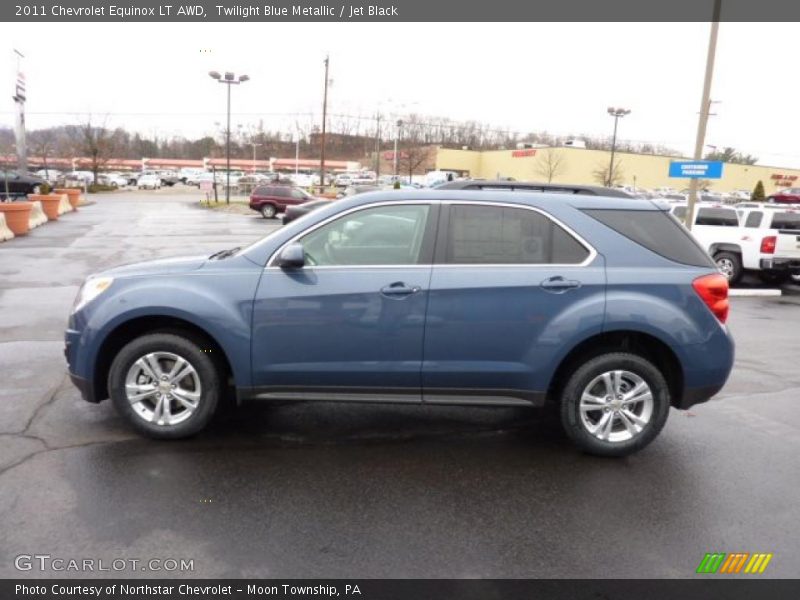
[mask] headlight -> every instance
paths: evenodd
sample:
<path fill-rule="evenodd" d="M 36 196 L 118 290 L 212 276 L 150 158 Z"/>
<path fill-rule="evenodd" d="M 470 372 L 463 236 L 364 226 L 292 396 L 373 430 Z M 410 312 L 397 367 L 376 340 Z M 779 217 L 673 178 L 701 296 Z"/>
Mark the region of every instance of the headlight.
<path fill-rule="evenodd" d="M 80 289 L 73 305 L 73 313 L 79 310 L 110 287 L 113 281 L 113 277 L 99 277 L 87 279 Z"/>

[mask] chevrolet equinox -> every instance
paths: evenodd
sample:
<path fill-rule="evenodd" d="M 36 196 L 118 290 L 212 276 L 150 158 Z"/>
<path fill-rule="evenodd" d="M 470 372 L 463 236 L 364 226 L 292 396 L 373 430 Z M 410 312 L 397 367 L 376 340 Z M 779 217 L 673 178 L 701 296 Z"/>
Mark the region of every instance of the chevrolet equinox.
<path fill-rule="evenodd" d="M 733 365 L 734 343 L 725 324 L 728 312 L 728 284 L 711 259 L 665 208 L 647 200 L 516 191 L 429 190 L 375 192 L 340 200 L 303 216 L 248 247 L 199 256 L 161 260 L 119 267 L 88 277 L 76 298 L 66 333 L 66 355 L 72 380 L 89 403 L 109 398 L 134 429 L 153 438 L 183 438 L 204 429 L 223 399 L 355 401 L 498 406 L 556 406 L 565 432 L 584 452 L 619 457 L 646 447 L 664 427 L 671 406 L 682 410 L 713 397 L 725 383 Z"/>

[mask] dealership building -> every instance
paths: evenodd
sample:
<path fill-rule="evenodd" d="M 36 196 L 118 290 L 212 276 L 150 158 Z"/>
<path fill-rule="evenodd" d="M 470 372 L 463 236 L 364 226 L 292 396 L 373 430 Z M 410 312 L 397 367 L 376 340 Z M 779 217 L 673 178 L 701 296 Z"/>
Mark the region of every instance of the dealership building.
<path fill-rule="evenodd" d="M 439 170 L 451 170 L 467 177 L 489 179 L 511 177 L 516 180 L 547 181 L 552 174 L 552 183 L 599 184 L 609 167 L 610 152 L 570 147 L 544 147 L 509 150 L 475 151 L 438 148 L 436 153 L 435 168 Z M 680 190 L 688 187 L 689 180 L 669 177 L 670 163 L 674 161 L 685 161 L 690 159 L 680 157 L 616 152 L 614 158 L 615 170 L 619 175 L 617 183 L 647 189 L 670 187 Z M 800 187 L 800 169 L 794 169 L 755 165 L 724 163 L 722 170 L 722 178 L 709 180 L 709 189 L 720 192 L 731 192 L 735 190 L 752 190 L 760 179 L 763 183 L 767 195 L 785 187 Z"/>

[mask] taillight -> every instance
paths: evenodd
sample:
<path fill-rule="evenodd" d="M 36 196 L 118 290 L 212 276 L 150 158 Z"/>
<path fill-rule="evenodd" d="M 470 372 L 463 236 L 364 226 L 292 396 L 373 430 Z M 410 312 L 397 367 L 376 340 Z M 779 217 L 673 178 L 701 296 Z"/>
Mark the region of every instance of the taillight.
<path fill-rule="evenodd" d="M 725 323 L 727 319 L 729 308 L 728 291 L 729 287 L 727 278 L 721 274 L 709 274 L 698 278 L 693 281 L 692 285 L 695 291 L 721 323 Z"/>
<path fill-rule="evenodd" d="M 761 253 L 769 254 L 773 254 L 775 252 L 776 244 L 777 239 L 776 236 L 768 236 L 763 238 L 761 243 L 760 250 Z"/>

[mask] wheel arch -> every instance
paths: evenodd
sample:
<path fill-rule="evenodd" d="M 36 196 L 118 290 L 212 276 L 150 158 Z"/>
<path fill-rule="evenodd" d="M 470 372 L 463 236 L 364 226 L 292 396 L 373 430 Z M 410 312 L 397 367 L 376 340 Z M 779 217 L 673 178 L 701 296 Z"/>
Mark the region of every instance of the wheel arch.
<path fill-rule="evenodd" d="M 220 370 L 220 377 L 225 386 L 234 386 L 234 373 L 231 361 L 221 344 L 206 330 L 198 325 L 180 317 L 164 315 L 146 315 L 132 318 L 116 325 L 105 337 L 98 350 L 93 371 L 92 384 L 94 391 L 94 397 L 98 402 L 109 397 L 108 388 L 108 378 L 112 362 L 120 350 L 132 340 L 143 335 L 157 332 L 178 334 L 193 340 L 200 345 L 207 347 L 214 361 Z"/>
<path fill-rule="evenodd" d="M 613 352 L 627 352 L 638 355 L 652 362 L 663 374 L 669 387 L 671 403 L 672 407 L 678 405 L 684 389 L 684 375 L 679 358 L 668 344 L 652 334 L 633 330 L 618 330 L 600 333 L 584 340 L 578 344 L 564 356 L 556 369 L 548 387 L 547 394 L 548 401 L 555 403 L 569 376 L 580 365 L 597 356 Z"/>

